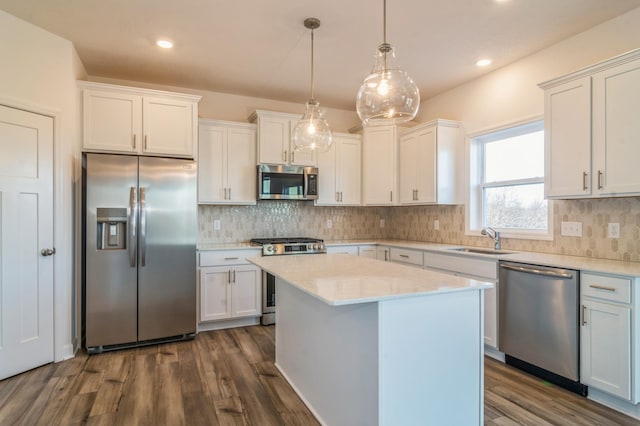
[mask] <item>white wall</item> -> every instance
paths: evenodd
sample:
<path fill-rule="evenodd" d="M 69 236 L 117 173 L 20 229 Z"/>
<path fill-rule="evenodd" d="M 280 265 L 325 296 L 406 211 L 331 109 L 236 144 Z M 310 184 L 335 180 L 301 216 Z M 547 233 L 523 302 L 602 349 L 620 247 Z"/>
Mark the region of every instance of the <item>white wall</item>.
<path fill-rule="evenodd" d="M 295 103 L 231 94 L 148 83 L 91 76 L 89 80 L 93 81 L 114 84 L 194 94 L 202 96 L 199 106 L 199 117 L 242 122 L 246 122 L 249 115 L 257 109 L 261 109 L 282 112 L 303 114 L 305 110 L 305 103 L 307 99 L 301 99 L 299 103 Z M 332 130 L 336 132 L 347 132 L 351 128 L 359 124 L 359 119 L 355 111 L 350 111 L 331 108 L 324 108 L 321 104 L 321 109 L 325 109 L 325 116 Z"/>
<path fill-rule="evenodd" d="M 544 111 L 543 91 L 536 85 L 542 82 L 574 71 L 631 50 L 640 47 L 640 7 L 629 12 L 538 52 L 523 59 L 456 88 L 424 101 L 421 105 L 417 120 L 422 122 L 437 118 L 444 118 L 462 121 L 468 134 L 537 116 L 542 116 Z"/>
<path fill-rule="evenodd" d="M 45 31 L 0 10 L 0 55 L 2 62 L 0 69 L 0 103 L 14 107 L 18 107 L 54 117 L 54 203 L 55 207 L 54 240 L 56 251 L 54 262 L 54 296 L 55 300 L 54 323 L 55 360 L 59 360 L 73 356 L 74 331 L 74 237 L 73 231 L 74 197 L 74 165 L 78 154 L 76 135 L 77 120 L 76 115 L 75 80 L 86 74 L 72 44 L 68 41 Z"/>

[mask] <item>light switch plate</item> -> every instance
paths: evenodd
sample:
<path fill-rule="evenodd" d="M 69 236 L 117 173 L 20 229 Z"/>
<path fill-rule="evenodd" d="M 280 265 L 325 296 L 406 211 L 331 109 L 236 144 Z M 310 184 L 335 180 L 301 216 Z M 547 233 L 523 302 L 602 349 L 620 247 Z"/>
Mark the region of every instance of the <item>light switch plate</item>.
<path fill-rule="evenodd" d="M 618 223 L 608 223 L 608 238 L 620 238 L 620 224 Z"/>
<path fill-rule="evenodd" d="M 561 235 L 564 236 L 582 237 L 582 222 L 561 222 Z"/>
<path fill-rule="evenodd" d="M 331 219 L 327 219 L 326 222 L 326 226 L 328 229 L 332 228 L 332 221 Z"/>
<path fill-rule="evenodd" d="M 385 219 L 380 219 L 380 228 L 384 228 L 385 226 Z"/>
<path fill-rule="evenodd" d="M 213 224 L 214 230 L 220 230 L 221 228 L 221 224 L 220 220 L 217 219 L 213 221 Z"/>
<path fill-rule="evenodd" d="M 439 220 L 434 220 L 433 225 L 434 230 L 439 230 L 440 228 Z"/>

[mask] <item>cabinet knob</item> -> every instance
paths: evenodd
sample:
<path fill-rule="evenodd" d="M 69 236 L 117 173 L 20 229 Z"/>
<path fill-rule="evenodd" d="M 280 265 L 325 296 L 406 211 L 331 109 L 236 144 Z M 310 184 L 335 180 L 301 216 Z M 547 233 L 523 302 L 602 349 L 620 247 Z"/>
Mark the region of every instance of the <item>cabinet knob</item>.
<path fill-rule="evenodd" d="M 47 256 L 51 256 L 55 254 L 56 252 L 55 248 L 51 249 L 47 248 L 41 250 L 41 255 L 46 257 Z"/>

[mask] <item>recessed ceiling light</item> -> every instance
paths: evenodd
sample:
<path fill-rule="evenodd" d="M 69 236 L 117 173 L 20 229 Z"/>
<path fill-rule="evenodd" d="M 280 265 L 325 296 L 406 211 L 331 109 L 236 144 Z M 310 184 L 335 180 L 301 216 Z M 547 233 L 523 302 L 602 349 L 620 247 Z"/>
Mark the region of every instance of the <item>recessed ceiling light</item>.
<path fill-rule="evenodd" d="M 491 64 L 492 63 L 491 59 L 481 59 L 476 62 L 476 65 L 480 67 L 485 67 Z"/>
<path fill-rule="evenodd" d="M 156 43 L 159 47 L 167 49 L 169 49 L 173 47 L 173 43 L 171 41 L 164 39 L 158 39 Z"/>

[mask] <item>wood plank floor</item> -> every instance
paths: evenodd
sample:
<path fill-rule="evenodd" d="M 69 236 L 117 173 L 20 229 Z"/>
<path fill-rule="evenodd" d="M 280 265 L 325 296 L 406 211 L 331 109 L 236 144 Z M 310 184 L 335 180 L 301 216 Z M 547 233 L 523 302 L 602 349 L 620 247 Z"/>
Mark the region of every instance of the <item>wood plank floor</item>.
<path fill-rule="evenodd" d="M 167 344 L 89 356 L 80 352 L 74 359 L 44 366 L 0 382 L 0 425 L 260 425 L 314 425 L 318 423 L 274 366 L 275 351 L 274 327 L 256 326 L 201 333 L 193 341 Z M 637 421 L 586 399 L 546 384 L 540 380 L 491 359 L 487 359 L 485 378 L 485 425 L 640 425 Z"/>

